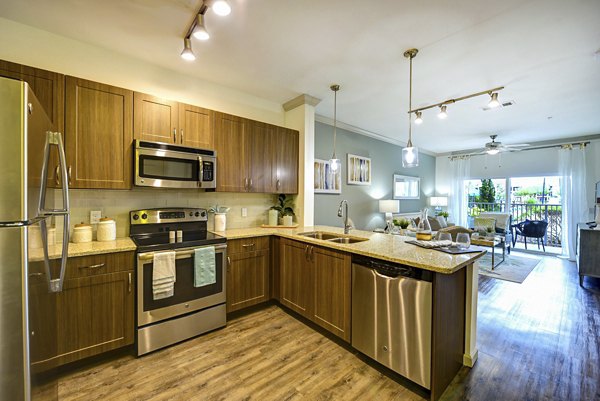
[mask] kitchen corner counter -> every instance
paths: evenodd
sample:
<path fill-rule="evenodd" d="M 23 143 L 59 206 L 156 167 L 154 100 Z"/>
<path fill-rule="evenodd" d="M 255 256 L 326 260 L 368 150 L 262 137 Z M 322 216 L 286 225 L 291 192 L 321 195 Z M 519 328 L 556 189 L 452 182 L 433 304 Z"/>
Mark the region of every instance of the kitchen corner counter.
<path fill-rule="evenodd" d="M 349 236 L 355 237 L 368 238 L 368 241 L 349 244 L 342 244 L 306 237 L 298 234 L 311 231 L 324 231 L 343 235 L 343 229 L 338 227 L 322 226 L 312 227 L 282 228 L 254 228 L 234 229 L 214 233 L 225 236 L 228 240 L 262 236 L 275 235 L 324 247 L 397 263 L 409 265 L 444 274 L 451 274 L 472 263 L 486 253 L 480 252 L 467 254 L 453 255 L 434 250 L 421 248 L 404 242 L 413 238 L 359 230 L 351 230 Z"/>
<path fill-rule="evenodd" d="M 68 252 L 68 257 L 75 257 L 120 252 L 131 251 L 135 251 L 136 247 L 132 240 L 128 237 L 123 238 L 119 238 L 113 241 L 106 241 L 104 242 L 94 241 L 86 243 L 69 243 Z M 62 250 L 62 245 L 62 244 L 49 245 L 49 259 L 55 259 L 60 258 Z M 43 260 L 43 249 L 29 249 L 29 261 L 39 261 Z"/>

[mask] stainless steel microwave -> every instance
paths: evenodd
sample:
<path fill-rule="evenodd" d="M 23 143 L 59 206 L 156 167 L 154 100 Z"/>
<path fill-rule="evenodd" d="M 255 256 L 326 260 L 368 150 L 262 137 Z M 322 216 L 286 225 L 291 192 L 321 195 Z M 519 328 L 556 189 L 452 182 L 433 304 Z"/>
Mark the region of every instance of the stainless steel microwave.
<path fill-rule="evenodd" d="M 189 188 L 212 189 L 216 188 L 216 152 L 212 150 L 193 148 L 157 142 L 136 140 L 134 144 L 134 182 L 136 186 L 162 187 L 169 188 Z"/>

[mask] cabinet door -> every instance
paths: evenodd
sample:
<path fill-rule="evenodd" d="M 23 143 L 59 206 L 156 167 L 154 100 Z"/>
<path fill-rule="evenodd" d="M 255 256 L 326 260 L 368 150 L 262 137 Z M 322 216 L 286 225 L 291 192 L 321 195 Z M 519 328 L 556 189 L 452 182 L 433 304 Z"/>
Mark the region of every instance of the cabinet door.
<path fill-rule="evenodd" d="M 278 127 L 275 140 L 275 148 L 274 153 L 275 157 L 274 172 L 274 188 L 276 193 L 293 194 L 298 193 L 298 168 L 299 146 L 299 135 L 298 131 L 280 127 Z"/>
<path fill-rule="evenodd" d="M 281 288 L 280 295 L 282 304 L 299 313 L 311 319 L 313 289 L 312 272 L 312 264 L 308 257 L 307 250 L 310 246 L 295 241 L 282 240 L 281 261 Z"/>
<path fill-rule="evenodd" d="M 206 149 L 213 149 L 213 111 L 199 107 L 185 104 L 179 104 L 179 116 L 178 120 L 179 130 L 179 143 L 185 146 Z"/>
<path fill-rule="evenodd" d="M 215 113 L 215 118 L 214 147 L 217 152 L 217 191 L 230 192 L 246 192 L 249 180 L 247 165 L 245 137 L 245 132 L 247 128 L 246 120 L 241 118 L 221 113 Z"/>
<path fill-rule="evenodd" d="M 351 260 L 349 255 L 319 248 L 315 248 L 310 254 L 314 264 L 314 313 L 311 320 L 327 330 L 349 342 L 351 333 Z"/>
<path fill-rule="evenodd" d="M 133 95 L 131 91 L 72 77 L 66 77 L 66 150 L 70 184 L 73 188 L 130 189 L 132 170 L 132 127 Z"/>
<path fill-rule="evenodd" d="M 248 191 L 262 193 L 274 192 L 272 173 L 275 155 L 275 144 L 272 139 L 276 134 L 277 127 L 267 124 L 255 121 L 249 121 L 248 124 L 250 128 L 246 139 L 247 147 L 249 179 Z"/>
<path fill-rule="evenodd" d="M 145 94 L 136 92 L 134 95 L 134 138 L 142 140 L 169 143 L 179 143 L 177 130 L 178 124 L 178 103 L 174 101 L 159 98 Z"/>
<path fill-rule="evenodd" d="M 63 290 L 58 297 L 58 358 L 60 364 L 64 364 L 124 346 L 133 343 L 134 334 L 133 270 L 68 280 L 65 280 Z"/>
<path fill-rule="evenodd" d="M 262 250 L 260 251 L 238 253 L 230 255 L 227 273 L 227 313 L 267 301 L 269 298 L 269 250 Z"/>

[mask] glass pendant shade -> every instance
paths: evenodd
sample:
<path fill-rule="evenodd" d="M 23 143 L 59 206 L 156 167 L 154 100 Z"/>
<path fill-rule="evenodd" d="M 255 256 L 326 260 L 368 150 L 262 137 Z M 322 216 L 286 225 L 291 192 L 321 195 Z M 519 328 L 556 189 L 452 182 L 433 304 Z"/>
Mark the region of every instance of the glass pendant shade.
<path fill-rule="evenodd" d="M 411 146 L 408 146 L 402 149 L 402 166 L 406 168 L 409 167 L 418 167 L 419 163 L 419 156 L 418 147 L 413 147 L 411 143 Z"/>
<path fill-rule="evenodd" d="M 338 171 L 340 166 L 340 160 L 336 158 L 333 158 L 329 160 L 329 161 L 331 172 L 334 173 Z"/>

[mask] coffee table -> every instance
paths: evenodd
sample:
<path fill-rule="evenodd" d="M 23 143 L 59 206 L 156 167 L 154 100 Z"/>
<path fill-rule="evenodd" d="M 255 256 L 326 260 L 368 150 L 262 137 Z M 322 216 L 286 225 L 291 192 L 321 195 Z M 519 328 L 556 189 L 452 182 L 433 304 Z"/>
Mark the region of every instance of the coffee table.
<path fill-rule="evenodd" d="M 502 236 L 496 236 L 492 237 L 471 237 L 471 244 L 491 248 L 492 262 L 492 270 L 498 266 L 505 261 L 506 246 L 505 242 L 505 238 Z M 495 261 L 495 249 L 499 246 L 502 250 L 502 258 L 497 264 Z"/>

